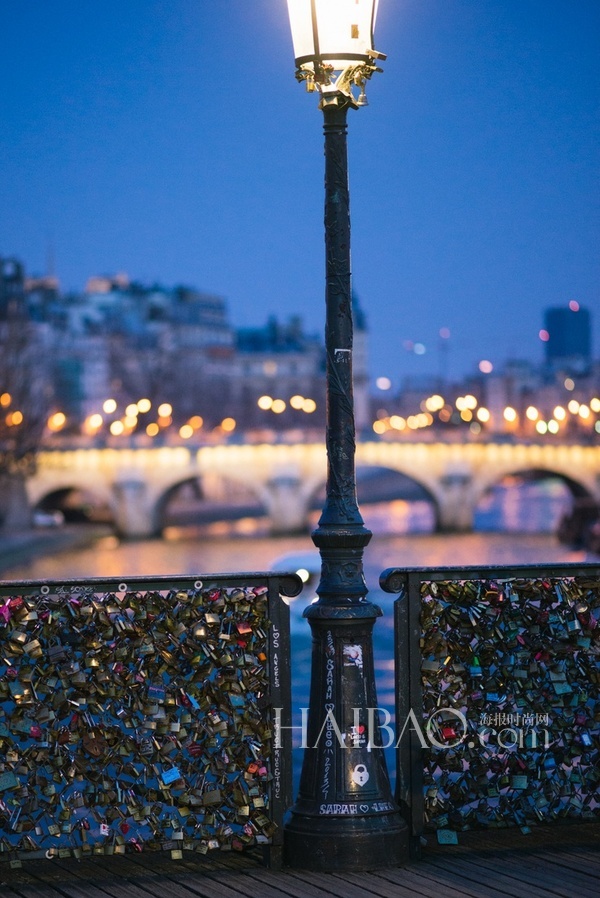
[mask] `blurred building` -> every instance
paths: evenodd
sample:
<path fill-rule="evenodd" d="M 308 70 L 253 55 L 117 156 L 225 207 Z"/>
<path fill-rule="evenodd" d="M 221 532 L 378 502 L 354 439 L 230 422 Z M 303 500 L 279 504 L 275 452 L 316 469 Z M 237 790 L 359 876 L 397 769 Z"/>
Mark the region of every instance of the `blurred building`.
<path fill-rule="evenodd" d="M 84 291 L 63 294 L 55 276 L 28 277 L 19 259 L 0 256 L 0 336 L 10 333 L 14 350 L 16 324 L 26 324 L 26 342 L 36 359 L 36 379 L 42 383 L 50 412 L 62 411 L 75 434 L 89 418 L 99 416 L 107 399 L 115 400 L 115 417 L 124 416 L 126 408 L 143 400 L 149 411 L 132 427 L 142 433 L 161 404 L 172 409 L 164 418 L 177 427 L 202 419 L 205 433 L 219 429 L 226 417 L 231 430 L 253 432 L 256 439 L 269 439 L 272 433 L 286 431 L 290 439 L 305 437 L 321 439 L 326 415 L 326 361 L 323 335 L 306 330 L 299 315 L 282 322 L 273 316 L 262 326 L 239 329 L 231 323 L 225 298 L 184 286 L 145 285 L 122 274 L 89 278 Z M 396 394 L 384 387 L 373 397 L 369 390 L 367 322 L 357 295 L 351 297 L 354 326 L 353 361 L 355 419 L 357 435 L 402 439 L 413 430 L 415 438 L 458 439 L 501 435 L 536 438 L 543 433 L 592 438 L 600 432 L 600 363 L 592 361 L 591 314 L 573 301 L 566 307 L 545 310 L 545 361 L 537 365 L 529 360 L 509 359 L 486 372 L 476 370 L 456 384 L 437 376 L 406 379 Z"/>
<path fill-rule="evenodd" d="M 0 256 L 0 320 L 5 320 L 9 311 L 11 304 L 18 303 L 23 303 L 24 299 L 25 275 L 24 268 L 21 262 L 14 258 Z"/>
<path fill-rule="evenodd" d="M 240 329 L 236 331 L 236 349 L 232 381 L 240 423 L 247 428 L 295 429 L 323 425 L 325 408 L 325 357 L 323 340 L 315 335 L 305 333 L 300 316 L 294 316 L 286 323 L 282 323 L 272 316 L 264 327 Z"/>
<path fill-rule="evenodd" d="M 192 417 L 201 417 L 210 428 L 230 416 L 240 428 L 287 429 L 323 425 L 325 412 L 325 368 L 323 339 L 306 332 L 298 315 L 283 324 L 272 318 L 263 327 L 238 329 L 231 324 L 225 299 L 184 286 L 146 285 L 132 280 L 125 274 L 91 277 L 82 292 L 62 294 L 54 277 L 28 277 L 20 260 L 0 258 L 0 316 L 14 306 L 45 336 L 46 383 L 51 384 L 56 406 L 77 429 L 88 417 L 101 412 L 106 399 L 113 399 L 121 409 L 144 398 L 155 408 L 164 403 L 171 405 L 174 423 L 180 424 Z M 259 399 L 271 395 L 274 409 L 259 406 Z M 364 338 L 358 337 L 359 359 L 365 357 Z M 361 360 L 359 382 L 366 382 L 366 367 Z"/>
<path fill-rule="evenodd" d="M 571 302 L 568 307 L 548 308 L 544 314 L 545 335 L 546 365 L 550 372 L 562 371 L 568 374 L 582 375 L 589 372 L 592 361 L 591 316 L 588 310 L 581 307 L 575 302 Z"/>

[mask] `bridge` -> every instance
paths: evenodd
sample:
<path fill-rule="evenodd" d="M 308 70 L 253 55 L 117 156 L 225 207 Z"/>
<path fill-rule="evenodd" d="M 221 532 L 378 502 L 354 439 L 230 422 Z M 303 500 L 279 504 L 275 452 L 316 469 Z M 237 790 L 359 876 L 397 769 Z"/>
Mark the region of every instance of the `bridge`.
<path fill-rule="evenodd" d="M 117 532 L 128 538 L 142 538 L 160 534 L 165 524 L 165 512 L 170 501 L 182 486 L 190 483 L 203 495 L 210 497 L 210 484 L 229 483 L 247 493 L 269 518 L 273 534 L 305 532 L 309 514 L 323 488 L 326 475 L 326 455 L 323 443 L 179 446 L 112 448 L 71 448 L 43 450 L 39 453 L 37 473 L 28 481 L 29 499 L 33 507 L 47 506 L 51 498 L 77 491 L 90 495 L 109 510 Z M 600 504 L 600 445 L 547 444 L 407 442 L 366 441 L 357 443 L 356 468 L 367 467 L 399 472 L 419 485 L 433 504 L 437 531 L 459 532 L 472 530 L 475 508 L 486 492 L 508 475 L 556 476 L 565 482 L 575 497 L 588 497 Z"/>

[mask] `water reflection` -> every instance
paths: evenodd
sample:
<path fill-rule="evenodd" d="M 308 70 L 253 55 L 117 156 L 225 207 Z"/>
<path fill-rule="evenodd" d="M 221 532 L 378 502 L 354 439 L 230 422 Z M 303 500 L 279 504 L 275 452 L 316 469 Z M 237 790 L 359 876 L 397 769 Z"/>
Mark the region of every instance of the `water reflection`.
<path fill-rule="evenodd" d="M 555 478 L 549 478 L 537 481 L 524 481 L 520 478 L 506 478 L 503 482 L 488 491 L 475 510 L 474 530 L 488 532 L 499 531 L 515 533 L 519 532 L 536 533 L 556 533 L 561 516 L 568 511 L 572 503 L 572 494 L 564 482 Z"/>

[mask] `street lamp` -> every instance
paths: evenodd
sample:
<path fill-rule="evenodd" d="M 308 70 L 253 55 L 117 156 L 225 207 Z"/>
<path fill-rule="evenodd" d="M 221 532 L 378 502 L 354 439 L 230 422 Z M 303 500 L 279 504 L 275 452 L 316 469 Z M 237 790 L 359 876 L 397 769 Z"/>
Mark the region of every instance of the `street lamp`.
<path fill-rule="evenodd" d="M 355 435 L 352 372 L 353 337 L 350 262 L 350 227 L 346 135 L 347 109 L 366 105 L 365 83 L 378 68 L 375 62 L 386 57 L 372 48 L 377 0 L 288 0 L 298 79 L 306 83 L 308 91 L 318 91 L 324 118 L 325 152 L 326 346 L 327 424 L 326 433 L 327 465 L 326 500 L 318 526 L 311 536 L 321 555 L 321 578 L 317 591 L 319 600 L 303 612 L 310 622 L 313 639 L 310 699 L 306 745 L 298 797 L 285 823 L 285 855 L 288 865 L 322 871 L 351 871 L 398 865 L 408 858 L 408 832 L 392 796 L 377 721 L 377 707 L 372 642 L 373 625 L 381 610 L 366 600 L 367 589 L 363 572 L 363 552 L 372 535 L 365 527 L 356 502 Z"/>

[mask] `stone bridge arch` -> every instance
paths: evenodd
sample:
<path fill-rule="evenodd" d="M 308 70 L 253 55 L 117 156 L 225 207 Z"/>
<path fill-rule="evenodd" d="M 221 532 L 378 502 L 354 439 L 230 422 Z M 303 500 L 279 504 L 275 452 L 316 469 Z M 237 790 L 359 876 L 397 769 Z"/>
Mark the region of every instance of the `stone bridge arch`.
<path fill-rule="evenodd" d="M 308 524 L 311 497 L 325 477 L 326 467 L 325 447 L 321 444 L 301 444 L 247 445 L 204 447 L 199 450 L 196 457 L 199 469 L 203 471 L 217 471 L 231 478 L 235 478 L 253 489 L 270 518 L 271 532 L 275 534 L 306 532 Z"/>
<path fill-rule="evenodd" d="M 363 463 L 385 467 L 398 471 L 418 484 L 430 498 L 434 510 L 436 531 L 467 531 L 472 528 L 473 512 L 471 489 L 472 478 L 470 465 L 452 445 L 417 443 L 364 443 L 357 446 L 357 464 Z"/>
<path fill-rule="evenodd" d="M 201 474 L 198 470 L 183 479 L 177 478 L 167 485 L 163 484 L 163 490 L 156 498 L 153 514 L 160 533 L 167 526 L 185 526 L 190 524 L 209 523 L 213 521 L 235 517 L 236 515 L 263 516 L 267 514 L 267 510 L 261 499 L 261 491 L 258 484 L 250 484 L 242 478 L 235 477 L 235 473 L 224 476 L 216 472 L 205 469 Z M 182 489 L 189 486 L 196 495 L 187 501 L 181 508 L 177 510 L 177 498 Z"/>
<path fill-rule="evenodd" d="M 394 502 L 397 498 L 406 502 L 425 501 L 431 508 L 434 529 L 438 528 L 439 512 L 437 498 L 427 486 L 424 478 L 419 479 L 409 473 L 406 467 L 401 468 L 387 464 L 364 463 L 360 460 L 356 466 L 357 493 L 360 511 L 368 528 L 370 525 L 368 519 L 372 513 L 369 506 Z M 309 498 L 309 511 L 321 510 L 325 496 L 326 479 L 324 475 Z M 370 475 L 385 477 L 386 474 L 398 475 L 398 481 L 389 481 L 383 489 L 376 479 L 374 487 L 370 481 Z M 413 485 L 412 490 L 409 484 Z"/>
<path fill-rule="evenodd" d="M 27 490 L 30 506 L 35 509 L 41 507 L 52 497 L 65 497 L 72 493 L 77 492 L 94 499 L 99 506 L 106 506 L 115 520 L 118 512 L 116 498 L 109 484 L 102 482 L 90 484 L 89 479 L 81 476 L 66 474 L 62 476 L 38 477 L 30 479 L 27 484 Z"/>
<path fill-rule="evenodd" d="M 533 479 L 556 478 L 563 482 L 569 489 L 574 498 L 588 497 L 593 498 L 595 494 L 593 478 L 580 477 L 570 469 L 562 469 L 557 465 L 543 465 L 535 464 L 525 467 L 513 463 L 490 469 L 477 479 L 477 501 L 490 489 L 507 477 L 521 477 Z"/>

